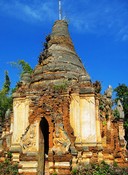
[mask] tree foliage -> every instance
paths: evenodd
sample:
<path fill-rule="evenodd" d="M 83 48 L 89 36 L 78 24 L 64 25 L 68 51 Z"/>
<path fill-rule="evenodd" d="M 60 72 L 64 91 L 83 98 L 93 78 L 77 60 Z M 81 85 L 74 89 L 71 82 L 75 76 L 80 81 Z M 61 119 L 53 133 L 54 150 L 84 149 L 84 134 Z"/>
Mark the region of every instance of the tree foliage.
<path fill-rule="evenodd" d="M 5 114 L 8 109 L 12 109 L 12 96 L 11 94 L 15 91 L 16 87 L 15 88 L 10 90 L 10 84 L 11 84 L 9 76 L 7 71 L 5 71 L 5 79 L 2 89 L 0 91 L 0 118 L 3 120 L 5 116 Z M 22 74 L 29 73 L 31 74 L 33 70 L 29 64 L 23 60 L 19 60 L 18 62 L 12 62 L 11 64 L 17 68 L 21 71 L 20 73 L 20 77 L 21 77 L 24 75 Z"/>
<path fill-rule="evenodd" d="M 128 86 L 127 86 L 124 84 L 118 84 L 120 85 L 113 90 L 116 92 L 116 97 L 115 101 L 117 102 L 119 99 L 121 101 L 124 111 L 125 116 L 124 117 L 124 121 L 125 133 L 125 137 L 128 143 Z"/>
<path fill-rule="evenodd" d="M 21 76 L 25 73 L 30 73 L 31 74 L 33 70 L 29 64 L 23 60 L 19 60 L 18 63 L 20 67 L 21 65 L 22 73 L 21 71 Z"/>
<path fill-rule="evenodd" d="M 21 78 L 23 74 L 28 73 L 30 73 L 31 74 L 33 70 L 29 64 L 25 61 L 24 60 L 20 60 L 16 62 L 11 62 L 11 64 L 12 66 L 17 68 L 18 70 L 19 68 L 20 74 L 20 78 Z"/>
<path fill-rule="evenodd" d="M 4 94 L 8 94 L 10 89 L 10 83 L 11 85 L 10 79 L 8 75 L 8 73 L 9 72 L 5 71 L 5 81 L 3 85 L 2 91 L 0 91 Z"/>
<path fill-rule="evenodd" d="M 12 108 L 12 98 L 9 94 L 10 90 L 10 83 L 11 85 L 10 79 L 8 75 L 8 73 L 6 70 L 5 75 L 5 81 L 3 85 L 3 87 L 0 91 L 0 119 L 1 117 L 3 121 L 3 118 L 4 120 L 5 114 L 7 110 Z"/>

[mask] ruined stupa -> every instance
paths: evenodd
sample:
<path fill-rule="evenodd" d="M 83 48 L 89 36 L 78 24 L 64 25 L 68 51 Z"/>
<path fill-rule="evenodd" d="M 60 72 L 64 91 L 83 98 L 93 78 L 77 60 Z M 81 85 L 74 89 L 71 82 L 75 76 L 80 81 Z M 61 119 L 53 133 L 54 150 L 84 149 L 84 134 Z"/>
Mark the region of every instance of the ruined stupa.
<path fill-rule="evenodd" d="M 103 160 L 110 164 L 116 162 L 121 166 L 127 166 L 126 147 L 126 143 L 124 137 L 123 119 L 115 120 L 111 108 L 111 91 L 108 89 L 104 96 L 100 95 L 98 88 L 95 84 L 92 83 L 89 75 L 85 69 L 80 59 L 75 51 L 73 44 L 68 31 L 68 23 L 64 20 L 59 20 L 54 23 L 51 34 L 46 37 L 45 48 L 40 54 L 38 63 L 33 72 L 32 75 L 24 74 L 17 90 L 13 95 L 13 114 L 11 114 L 11 124 L 3 132 L 1 139 L 1 152 L 8 149 L 13 154 L 13 161 L 19 162 L 19 173 L 26 175 L 37 175 L 48 174 L 52 175 L 55 171 L 59 175 L 70 175 L 73 168 L 80 164 L 99 163 Z M 2 146 L 3 140 L 5 144 Z"/>

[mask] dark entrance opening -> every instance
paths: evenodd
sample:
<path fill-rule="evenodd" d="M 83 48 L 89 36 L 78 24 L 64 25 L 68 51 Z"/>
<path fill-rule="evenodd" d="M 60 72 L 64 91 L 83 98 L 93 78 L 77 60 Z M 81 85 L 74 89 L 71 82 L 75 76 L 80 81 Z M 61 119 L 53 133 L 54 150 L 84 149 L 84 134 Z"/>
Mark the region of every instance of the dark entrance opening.
<path fill-rule="evenodd" d="M 43 175 L 48 174 L 49 170 L 48 162 L 48 158 L 49 142 L 49 126 L 47 121 L 45 117 L 43 117 L 40 122 L 39 131 L 39 147 L 38 162 L 38 175 Z"/>
<path fill-rule="evenodd" d="M 47 156 L 48 155 L 49 145 L 49 126 L 47 120 L 46 121 L 45 117 L 43 117 L 40 123 L 40 128 L 42 132 L 44 140 L 44 155 Z"/>
<path fill-rule="evenodd" d="M 40 159 L 39 163 L 39 167 L 41 168 L 39 168 L 41 173 L 38 174 L 40 175 L 40 174 L 42 175 L 49 174 L 49 170 L 48 159 L 49 143 L 49 125 L 45 117 L 44 116 L 41 120 L 40 125 L 40 132 L 39 147 L 40 148 L 39 151 L 40 149 L 39 154 Z"/>

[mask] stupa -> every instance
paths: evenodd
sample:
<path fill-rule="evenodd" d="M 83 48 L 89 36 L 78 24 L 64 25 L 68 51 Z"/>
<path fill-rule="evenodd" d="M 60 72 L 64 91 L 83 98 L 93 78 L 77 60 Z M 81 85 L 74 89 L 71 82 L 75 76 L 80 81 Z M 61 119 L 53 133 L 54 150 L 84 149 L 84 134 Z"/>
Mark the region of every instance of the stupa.
<path fill-rule="evenodd" d="M 73 168 L 80 164 L 99 163 L 103 160 L 110 164 L 116 161 L 121 166 L 127 166 L 126 147 L 126 143 L 124 137 L 123 118 L 118 121 L 114 119 L 111 107 L 111 92 L 109 89 L 104 96 L 100 95 L 97 85 L 91 82 L 90 76 L 89 76 L 75 50 L 68 30 L 68 23 L 64 20 L 59 20 L 54 23 L 51 34 L 46 37 L 45 48 L 40 54 L 38 63 L 32 74 L 24 74 L 17 90 L 13 95 L 13 113 L 11 114 L 10 125 L 4 131 L 1 138 L 1 151 L 9 150 L 13 156 L 13 161 L 19 163 L 19 173 L 26 175 L 38 175 L 47 174 L 51 175 L 55 172 L 59 175 L 70 175 Z M 2 146 L 2 141 L 6 142 L 6 146 Z"/>

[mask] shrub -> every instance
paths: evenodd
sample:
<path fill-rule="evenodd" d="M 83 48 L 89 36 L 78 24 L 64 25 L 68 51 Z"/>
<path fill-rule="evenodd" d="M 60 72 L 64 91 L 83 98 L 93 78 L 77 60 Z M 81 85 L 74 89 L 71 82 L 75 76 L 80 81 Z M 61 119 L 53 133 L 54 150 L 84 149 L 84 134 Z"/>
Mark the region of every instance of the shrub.
<path fill-rule="evenodd" d="M 10 159 L 11 158 L 6 158 L 5 161 L 0 163 L 0 174 L 3 175 L 18 175 L 18 164 L 15 163 L 15 164 L 12 163 Z"/>
<path fill-rule="evenodd" d="M 57 91 L 61 91 L 66 90 L 66 89 L 68 86 L 67 82 L 65 81 L 60 84 L 55 84 L 54 86 L 54 90 Z"/>
<path fill-rule="evenodd" d="M 103 162 L 100 163 L 102 164 L 91 164 L 84 166 L 80 165 L 76 168 L 72 170 L 72 175 L 128 175 L 128 168 L 122 168 L 118 167 L 117 163 L 112 164 L 114 165 L 109 165 L 103 161 Z"/>
<path fill-rule="evenodd" d="M 57 173 L 55 172 L 51 175 L 57 175 Z"/>

